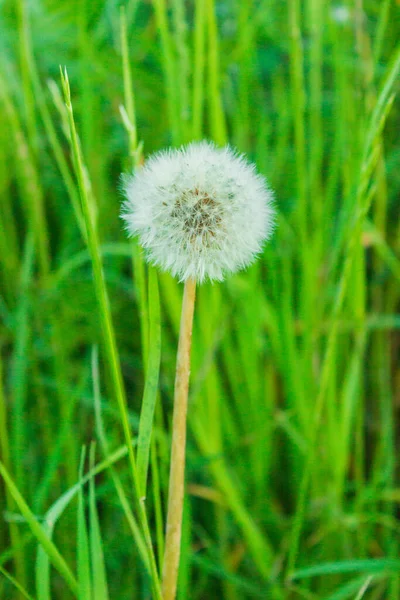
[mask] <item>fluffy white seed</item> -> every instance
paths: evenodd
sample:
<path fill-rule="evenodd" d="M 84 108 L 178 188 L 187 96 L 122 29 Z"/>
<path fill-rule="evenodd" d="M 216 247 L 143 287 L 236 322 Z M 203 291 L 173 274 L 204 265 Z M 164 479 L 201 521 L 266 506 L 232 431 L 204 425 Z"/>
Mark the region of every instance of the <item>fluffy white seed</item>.
<path fill-rule="evenodd" d="M 262 248 L 264 241 L 270 237 L 274 224 L 273 195 L 265 181 L 245 159 L 227 147 L 221 149 L 208 142 L 191 143 L 182 149 L 162 151 L 149 158 L 143 167 L 124 179 L 126 199 L 123 205 L 122 214 L 129 235 L 138 237 L 149 261 L 182 280 L 193 278 L 200 282 L 206 279 L 223 280 L 225 273 L 234 272 L 249 265 Z"/>

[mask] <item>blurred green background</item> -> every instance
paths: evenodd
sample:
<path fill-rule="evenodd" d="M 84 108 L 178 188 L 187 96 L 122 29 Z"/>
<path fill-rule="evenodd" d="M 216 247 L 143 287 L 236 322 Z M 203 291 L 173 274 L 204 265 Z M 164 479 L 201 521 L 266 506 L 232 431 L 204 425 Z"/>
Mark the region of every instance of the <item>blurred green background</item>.
<path fill-rule="evenodd" d="M 184 528 L 178 599 L 400 599 L 398 440 L 400 321 L 400 168 L 398 77 L 400 65 L 400 5 L 393 0 L 224 0 L 140 0 L 123 3 L 112 0 L 3 0 L 0 4 L 0 470 L 0 597 L 9 600 L 24 598 L 97 600 L 159 597 L 156 571 L 161 563 L 168 480 L 172 396 L 182 285 L 146 266 L 137 245 L 126 240 L 120 222 L 120 173 L 132 171 L 152 151 L 204 138 L 231 145 L 248 155 L 275 191 L 279 218 L 276 233 L 256 265 L 221 284 L 204 284 L 198 291 L 193 340 Z M 123 432 L 127 422 L 136 441 L 146 378 L 148 402 L 157 398 L 151 448 L 144 521 L 137 509 Z M 73 112 L 69 109 L 68 84 L 62 85 L 60 66 L 67 69 Z M 148 525 L 154 550 L 141 548 Z"/>

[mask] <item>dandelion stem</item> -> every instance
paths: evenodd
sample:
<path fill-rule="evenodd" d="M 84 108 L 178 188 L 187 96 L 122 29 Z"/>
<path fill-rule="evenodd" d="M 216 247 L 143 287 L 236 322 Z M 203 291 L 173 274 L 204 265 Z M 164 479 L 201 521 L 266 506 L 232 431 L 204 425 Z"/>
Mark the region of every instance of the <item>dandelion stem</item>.
<path fill-rule="evenodd" d="M 181 540 L 184 486 L 186 432 L 186 421 L 190 366 L 190 354 L 196 283 L 194 279 L 188 279 L 185 283 L 181 317 L 176 372 L 174 399 L 173 422 L 172 442 L 169 487 L 165 550 L 163 566 L 162 596 L 164 600 L 174 600 L 176 592 Z"/>

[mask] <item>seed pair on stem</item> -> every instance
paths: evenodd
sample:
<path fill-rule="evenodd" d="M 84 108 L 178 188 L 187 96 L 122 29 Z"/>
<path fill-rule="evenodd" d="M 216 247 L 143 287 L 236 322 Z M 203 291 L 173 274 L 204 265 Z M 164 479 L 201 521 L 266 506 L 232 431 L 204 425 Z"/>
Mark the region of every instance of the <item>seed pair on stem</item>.
<path fill-rule="evenodd" d="M 180 327 L 175 381 L 171 456 L 165 546 L 162 579 L 162 600 L 175 600 L 180 554 L 184 488 L 187 408 L 189 384 L 191 339 L 196 289 L 196 284 L 208 280 L 222 280 L 226 274 L 247 267 L 261 251 L 264 243 L 272 234 L 274 222 L 273 194 L 264 180 L 244 158 L 227 147 L 221 149 L 207 142 L 191 144 L 179 150 L 170 150 L 154 155 L 132 176 L 125 179 L 126 200 L 123 205 L 122 215 L 129 235 L 138 237 L 149 261 L 185 282 Z"/>

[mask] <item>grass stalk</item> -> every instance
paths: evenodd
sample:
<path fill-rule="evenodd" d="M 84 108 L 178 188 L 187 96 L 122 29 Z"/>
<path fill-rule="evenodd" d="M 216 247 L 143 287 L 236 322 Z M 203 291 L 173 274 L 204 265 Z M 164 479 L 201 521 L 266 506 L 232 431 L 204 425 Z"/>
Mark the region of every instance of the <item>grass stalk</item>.
<path fill-rule="evenodd" d="M 212 136 L 216 143 L 222 145 L 226 143 L 227 139 L 226 125 L 220 89 L 219 49 L 217 24 L 215 10 L 215 4 L 214 0 L 207 0 L 206 4 L 207 10 L 208 42 L 208 92 L 210 116 L 210 124 Z"/>
<path fill-rule="evenodd" d="M 156 564 L 147 517 L 141 495 L 135 457 L 132 444 L 132 440 L 120 363 L 112 320 L 110 306 L 101 259 L 100 245 L 94 215 L 93 199 L 91 195 L 90 184 L 84 165 L 74 119 L 68 76 L 66 70 L 61 75 L 64 94 L 68 114 L 71 140 L 71 150 L 73 155 L 82 205 L 82 209 L 86 227 L 88 245 L 91 256 L 95 290 L 99 309 L 105 349 L 121 420 L 125 440 L 127 447 L 133 485 L 138 508 L 139 518 L 142 526 L 146 544 L 152 576 L 152 583 L 155 590 L 156 598 L 160 598 L 159 582 Z"/>
<path fill-rule="evenodd" d="M 29 142 L 24 133 L 17 109 L 10 94 L 6 80 L 0 71 L 0 98 L 4 102 L 5 112 L 9 120 L 11 133 L 15 146 L 15 151 L 18 158 L 18 183 L 21 187 L 22 195 L 24 197 L 27 223 L 27 227 L 33 231 L 37 240 L 38 256 L 41 274 L 45 279 L 50 269 L 49 240 L 46 221 L 43 192 L 38 171 L 36 166 L 34 157 Z"/>
<path fill-rule="evenodd" d="M 28 15 L 28 2 L 25 0 L 19 0 L 16 4 L 18 20 L 19 52 L 19 56 L 22 81 L 22 87 L 24 99 L 24 103 L 25 115 L 28 133 L 32 148 L 36 155 L 37 145 L 37 128 L 35 110 L 35 101 L 32 86 L 30 65 L 32 56 L 31 39 Z"/>
<path fill-rule="evenodd" d="M 205 31 L 206 19 L 205 2 L 202 0 L 196 0 L 195 9 L 194 44 L 193 88 L 192 109 L 192 135 L 193 139 L 201 139 L 203 130 L 204 91 L 205 50 Z"/>
<path fill-rule="evenodd" d="M 41 545 L 55 567 L 59 572 L 74 595 L 77 596 L 78 588 L 77 582 L 72 572 L 57 548 L 48 536 L 44 528 L 39 522 L 28 506 L 11 477 L 4 464 L 0 462 L 0 473 L 12 496 L 21 513 L 29 526 L 33 534 Z"/>
<path fill-rule="evenodd" d="M 0 354 L 0 452 L 1 460 L 9 471 L 11 464 L 11 455 L 7 425 L 7 413 L 6 400 L 3 383 L 3 362 Z M 23 549 L 20 532 L 17 524 L 11 521 L 9 523 L 9 531 L 11 544 L 15 551 L 14 557 L 15 569 L 18 581 L 23 585 L 26 585 L 26 573 Z M 14 503 L 10 491 L 6 485 L 5 494 L 6 507 L 11 513 L 14 508 Z"/>
<path fill-rule="evenodd" d="M 171 130 L 173 144 L 177 144 L 181 139 L 181 124 L 179 119 L 180 109 L 180 99 L 177 88 L 176 65 L 176 59 L 170 30 L 168 21 L 166 0 L 153 0 L 155 14 L 163 51 L 163 66 L 165 79 L 167 102 L 167 107 Z"/>
<path fill-rule="evenodd" d="M 374 111 L 371 116 L 362 159 L 358 176 L 358 184 L 353 217 L 351 223 L 351 234 L 348 238 L 344 264 L 332 309 L 332 322 L 321 370 L 319 391 L 316 399 L 314 417 L 312 424 L 310 442 L 306 463 L 299 490 L 297 510 L 295 516 L 291 543 L 288 561 L 288 573 L 290 574 L 294 567 L 298 552 L 299 538 L 304 523 L 306 496 L 310 480 L 318 431 L 326 400 L 326 395 L 334 363 L 334 355 L 338 334 L 339 320 L 351 280 L 363 224 L 371 205 L 372 197 L 368 192 L 371 178 L 376 166 L 380 151 L 378 146 L 380 134 L 393 102 L 392 91 L 395 79 L 400 69 L 400 48 L 395 56 L 382 88 Z"/>
<path fill-rule="evenodd" d="M 133 165 L 137 167 L 138 161 L 137 151 L 138 149 L 138 144 L 136 122 L 135 100 L 133 90 L 132 76 L 129 59 L 128 36 L 125 10 L 123 5 L 120 10 L 120 38 L 122 58 L 125 107 L 129 121 L 128 125 L 129 151 L 132 158 Z"/>

